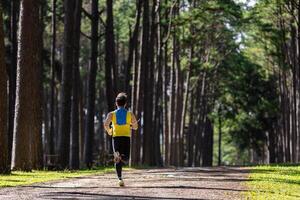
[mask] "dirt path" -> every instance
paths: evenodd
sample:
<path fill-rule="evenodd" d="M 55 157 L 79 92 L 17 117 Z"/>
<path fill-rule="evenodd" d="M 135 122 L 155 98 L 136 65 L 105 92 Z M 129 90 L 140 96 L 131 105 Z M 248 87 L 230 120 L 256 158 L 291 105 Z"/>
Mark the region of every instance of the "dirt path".
<path fill-rule="evenodd" d="M 102 175 L 76 178 L 57 182 L 40 183 L 35 185 L 0 189 L 0 200 L 9 199 L 9 200 L 20 199 L 107 199 L 231 199 L 242 199 L 241 193 L 246 190 L 242 183 L 247 180 L 247 176 L 248 170 L 241 168 L 223 168 L 193 168 L 171 169 L 134 170 L 125 172 L 124 177 L 126 187 L 122 188 L 118 187 L 115 175 L 111 173 Z"/>

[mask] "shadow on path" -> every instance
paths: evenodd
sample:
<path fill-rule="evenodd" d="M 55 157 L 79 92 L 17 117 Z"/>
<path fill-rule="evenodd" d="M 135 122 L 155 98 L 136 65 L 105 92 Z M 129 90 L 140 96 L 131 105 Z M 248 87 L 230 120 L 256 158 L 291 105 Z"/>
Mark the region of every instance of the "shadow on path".
<path fill-rule="evenodd" d="M 57 195 L 63 196 L 65 198 L 66 196 L 83 198 L 85 197 L 89 197 L 94 196 L 92 197 L 97 197 L 97 199 L 101 198 L 106 199 L 146 199 L 163 199 L 170 200 L 177 199 L 179 198 L 165 197 L 157 197 L 143 196 L 125 195 L 116 195 L 101 193 L 94 193 L 76 192 L 51 192 L 42 196 L 46 197 L 55 198 L 59 197 Z M 179 199 L 186 200 L 193 200 L 191 199 L 198 200 L 204 200 L 206 199 L 198 198 L 181 198 Z"/>
<path fill-rule="evenodd" d="M 25 187 L 34 188 L 38 188 L 57 189 L 87 189 L 104 188 L 108 188 L 112 189 L 116 188 L 121 189 L 187 189 L 206 190 L 216 190 L 227 191 L 242 192 L 246 192 L 251 190 L 243 189 L 224 188 L 214 187 L 204 187 L 186 186 L 180 185 L 178 186 L 127 186 L 123 188 L 117 187 L 119 186 L 103 187 L 65 187 L 39 186 L 23 186 Z"/>

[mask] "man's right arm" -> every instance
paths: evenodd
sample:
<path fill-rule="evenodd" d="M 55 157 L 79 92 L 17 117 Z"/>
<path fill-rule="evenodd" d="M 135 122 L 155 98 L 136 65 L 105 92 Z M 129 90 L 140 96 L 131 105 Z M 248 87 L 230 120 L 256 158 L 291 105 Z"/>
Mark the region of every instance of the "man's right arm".
<path fill-rule="evenodd" d="M 112 129 L 110 128 L 110 124 L 112 120 L 112 113 L 110 113 L 112 112 L 108 113 L 107 117 L 104 122 L 104 127 L 108 134 L 111 135 L 112 135 Z"/>

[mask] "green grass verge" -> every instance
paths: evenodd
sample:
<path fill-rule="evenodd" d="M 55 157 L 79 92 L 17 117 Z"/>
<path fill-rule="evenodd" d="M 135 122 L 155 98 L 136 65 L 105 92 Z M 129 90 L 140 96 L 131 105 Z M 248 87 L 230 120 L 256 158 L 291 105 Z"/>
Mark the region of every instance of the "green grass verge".
<path fill-rule="evenodd" d="M 111 167 L 109 168 L 100 168 L 88 170 L 68 171 L 69 170 L 61 171 L 47 171 L 45 170 L 28 172 L 14 171 L 9 175 L 0 175 L 0 188 L 3 187 L 10 187 L 24 185 L 29 185 L 35 183 L 45 182 L 49 181 L 58 180 L 69 178 L 81 177 L 82 176 L 93 175 L 111 172 L 115 169 Z"/>
<path fill-rule="evenodd" d="M 285 200 L 300 199 L 300 166 L 294 166 L 282 165 L 280 166 L 259 166 L 251 168 L 251 172 L 249 178 L 250 179 L 246 184 L 249 190 L 246 194 L 246 199 L 254 199 L 263 200 L 274 199 Z"/>

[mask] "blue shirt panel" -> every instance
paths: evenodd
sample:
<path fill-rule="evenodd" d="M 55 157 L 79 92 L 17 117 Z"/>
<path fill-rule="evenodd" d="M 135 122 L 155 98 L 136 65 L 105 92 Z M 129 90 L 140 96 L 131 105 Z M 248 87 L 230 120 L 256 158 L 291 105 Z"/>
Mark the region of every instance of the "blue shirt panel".
<path fill-rule="evenodd" d="M 127 110 L 123 108 L 119 108 L 118 110 L 117 108 L 116 115 L 116 120 L 118 125 L 124 125 L 126 124 L 127 114 Z"/>

